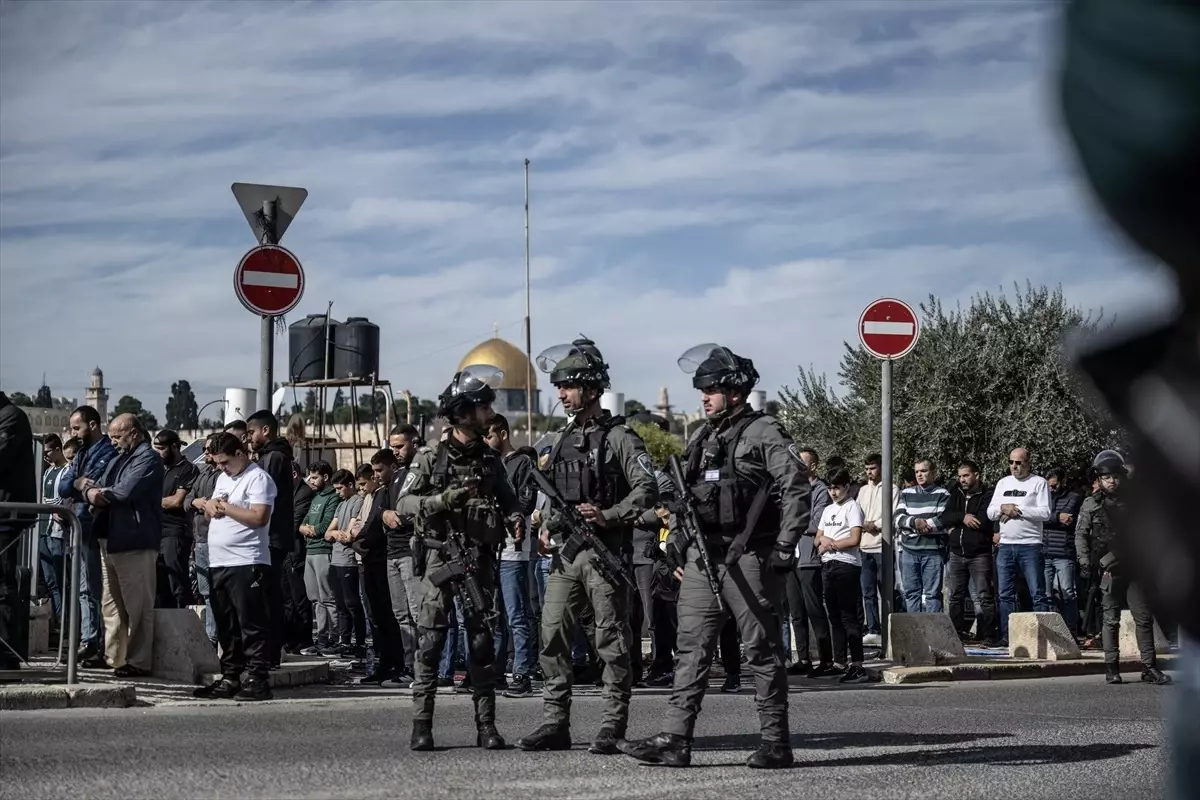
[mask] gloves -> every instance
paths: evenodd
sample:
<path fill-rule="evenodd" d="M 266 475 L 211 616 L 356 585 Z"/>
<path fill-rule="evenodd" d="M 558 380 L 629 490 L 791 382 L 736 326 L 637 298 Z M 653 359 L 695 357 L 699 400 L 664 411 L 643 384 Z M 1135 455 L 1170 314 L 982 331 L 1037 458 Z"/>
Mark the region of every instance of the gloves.
<path fill-rule="evenodd" d="M 776 543 L 770 559 L 770 564 L 771 568 L 778 572 L 786 572 L 794 568 L 795 564 L 795 556 L 794 547 L 781 543 Z"/>
<path fill-rule="evenodd" d="M 543 525 L 546 530 L 552 534 L 556 534 L 561 532 L 565 526 L 565 522 L 564 515 L 557 509 L 552 507 L 545 512 L 543 518 Z"/>
<path fill-rule="evenodd" d="M 471 487 L 455 487 L 446 490 L 439 494 L 429 497 L 423 505 L 423 509 L 426 514 L 433 515 L 443 513 L 449 510 L 463 507 L 474 493 Z"/>

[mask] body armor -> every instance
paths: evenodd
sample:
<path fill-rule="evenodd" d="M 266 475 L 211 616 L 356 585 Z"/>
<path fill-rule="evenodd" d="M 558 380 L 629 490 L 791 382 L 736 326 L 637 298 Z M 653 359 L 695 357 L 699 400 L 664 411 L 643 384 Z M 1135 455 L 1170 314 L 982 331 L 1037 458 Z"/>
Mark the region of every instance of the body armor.
<path fill-rule="evenodd" d="M 687 454 L 687 471 L 685 478 L 693 497 L 696 513 L 707 537 L 727 544 L 745 531 L 748 523 L 753 523 L 753 528 L 777 531 L 780 525 L 778 506 L 774 503 L 756 500 L 768 487 L 747 479 L 736 472 L 735 455 L 740 439 L 748 426 L 763 414 L 749 411 L 728 429 L 714 435 L 711 429 L 692 443 Z M 757 505 L 761 510 L 757 519 L 751 520 L 751 510 Z"/>
<path fill-rule="evenodd" d="M 612 428 L 624 420 L 620 417 L 605 417 L 591 430 L 577 429 L 562 437 L 551 454 L 548 470 L 554 483 L 567 501 L 572 504 L 589 503 L 601 508 L 608 508 L 615 504 L 616 500 L 628 492 L 628 487 L 620 485 L 625 483 L 623 473 L 610 474 L 606 467 L 608 459 L 607 437 Z"/>
<path fill-rule="evenodd" d="M 467 460 L 451 459 L 449 442 L 441 442 L 436 452 L 431 483 L 436 493 L 474 481 L 476 485 L 475 493 L 462 509 L 452 509 L 430 520 L 431 532 L 438 538 L 444 538 L 444 526 L 451 526 L 472 540 L 488 545 L 495 545 L 504 541 L 507 534 L 504 517 L 495 496 L 496 480 L 507 480 L 506 476 L 497 476 L 498 459 L 482 457 Z"/>
<path fill-rule="evenodd" d="M 1116 536 L 1114 525 L 1114 515 L 1120 514 L 1123 504 L 1117 497 L 1107 495 L 1102 491 L 1095 494 L 1096 507 L 1092 513 L 1091 528 L 1091 541 L 1090 554 L 1093 565 L 1098 565 L 1103 558 L 1111 553 L 1115 556 L 1114 543 Z"/>

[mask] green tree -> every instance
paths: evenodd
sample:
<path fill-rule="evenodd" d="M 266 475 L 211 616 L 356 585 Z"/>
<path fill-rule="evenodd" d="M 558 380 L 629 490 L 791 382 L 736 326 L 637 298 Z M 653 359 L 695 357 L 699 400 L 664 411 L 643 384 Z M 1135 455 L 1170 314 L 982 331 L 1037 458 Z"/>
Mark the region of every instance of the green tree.
<path fill-rule="evenodd" d="M 428 423 L 433 421 L 437 414 L 438 406 L 436 401 L 420 398 L 413 395 L 412 423 L 417 425 L 421 416 L 425 416 Z M 397 424 L 403 424 L 407 416 L 408 405 L 405 397 L 400 397 L 395 403 L 393 409 L 393 416 Z"/>
<path fill-rule="evenodd" d="M 768 400 L 764 405 L 763 411 L 770 416 L 778 417 L 781 409 L 781 405 L 779 401 L 773 400 Z"/>
<path fill-rule="evenodd" d="M 199 421 L 199 429 L 206 431 L 219 430 L 223 427 L 220 421 L 208 418 L 204 418 Z"/>
<path fill-rule="evenodd" d="M 967 457 L 979 463 L 990 483 L 1007 471 L 1006 454 L 1016 446 L 1029 447 L 1037 470 L 1059 465 L 1069 469 L 1083 469 L 1100 449 L 1123 446 L 1124 436 L 1086 397 L 1070 369 L 1065 366 L 1059 355 L 1062 336 L 1071 331 L 1095 332 L 1102 326 L 1102 316 L 1070 306 L 1059 289 L 1027 287 L 1015 287 L 1015 298 L 987 293 L 972 298 L 968 306 L 948 311 L 935 296 L 921 306 L 921 336 L 916 349 L 893 365 L 893 447 L 895 471 L 911 466 L 917 458 L 932 458 L 944 474 Z M 780 418 L 799 444 L 815 447 L 824 460 L 835 453 L 855 463 L 880 447 L 880 363 L 859 346 L 846 345 L 838 374 L 845 392 L 839 397 L 822 374 L 802 369 L 795 389 L 784 387 Z"/>
<path fill-rule="evenodd" d="M 647 408 L 639 401 L 635 399 L 630 399 L 625 401 L 624 408 L 624 416 L 629 417 L 646 412 Z"/>
<path fill-rule="evenodd" d="M 128 395 L 120 397 L 110 415 L 110 421 L 119 415 L 128 413 L 136 416 L 142 427 L 148 431 L 153 431 L 159 428 L 156 417 L 150 412 L 144 408 L 142 402 L 136 398 Z"/>
<path fill-rule="evenodd" d="M 317 392 L 313 389 L 309 389 L 305 394 L 304 398 L 303 411 L 302 411 L 305 422 L 312 423 L 316 420 L 318 403 Z"/>
<path fill-rule="evenodd" d="M 166 427 L 177 431 L 182 430 L 194 430 L 199 426 L 198 411 L 198 406 L 194 393 L 187 380 L 181 380 L 171 385 L 170 393 L 166 406 Z"/>
<path fill-rule="evenodd" d="M 663 430 L 656 425 L 647 423 L 634 423 L 630 426 L 643 439 L 647 452 L 656 466 L 664 469 L 670 456 L 683 454 L 683 444 L 679 438 Z"/>
<path fill-rule="evenodd" d="M 377 390 L 374 394 L 366 392 L 358 396 L 359 418 L 362 422 L 373 421 L 377 418 L 385 415 L 387 407 L 387 397 L 385 393 Z"/>
<path fill-rule="evenodd" d="M 53 397 L 49 386 L 44 383 L 38 388 L 34 402 L 35 407 L 46 409 L 51 409 L 54 405 Z"/>
<path fill-rule="evenodd" d="M 16 391 L 8 394 L 9 400 L 13 405 L 23 407 L 35 407 L 34 400 L 24 392 Z"/>

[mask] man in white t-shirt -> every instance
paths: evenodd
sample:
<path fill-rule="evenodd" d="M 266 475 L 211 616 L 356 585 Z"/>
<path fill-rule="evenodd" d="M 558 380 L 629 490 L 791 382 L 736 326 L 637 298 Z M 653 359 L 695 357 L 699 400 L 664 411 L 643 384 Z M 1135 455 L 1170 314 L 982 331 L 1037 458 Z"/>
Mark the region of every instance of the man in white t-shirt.
<path fill-rule="evenodd" d="M 1050 490 L 1045 478 L 1031 473 L 1030 453 L 1024 448 L 1016 448 L 1009 455 L 1010 474 L 998 482 L 987 510 L 988 519 L 999 522 L 997 562 L 998 601 L 1001 638 L 1004 643 L 1008 641 L 1008 617 L 1016 608 L 1016 575 L 1020 571 L 1030 592 L 1034 612 L 1050 611 L 1046 595 L 1043 551 L 1043 523 L 1050 519 Z"/>
<path fill-rule="evenodd" d="M 848 470 L 840 467 L 828 476 L 830 502 L 822 511 L 814 543 L 822 564 L 822 581 L 824 588 L 824 599 L 828 612 L 835 661 L 843 661 L 849 649 L 849 664 L 841 679 L 842 683 L 862 683 L 869 679 L 863 667 L 862 625 L 864 608 L 862 602 L 860 545 L 864 523 L 864 514 L 857 501 L 848 496 L 851 479 Z"/>
<path fill-rule="evenodd" d="M 246 446 L 234 434 L 222 433 L 213 440 L 211 450 L 214 465 L 221 471 L 210 499 L 194 501 L 210 520 L 208 536 L 211 592 L 210 599 L 221 650 L 222 679 L 194 691 L 194 696 L 204 698 L 235 698 L 239 700 L 262 700 L 272 698 L 269 682 L 270 657 L 268 651 L 269 622 L 266 592 L 270 559 L 268 532 L 277 489 L 269 474 L 250 461 Z M 240 680 L 244 668 L 249 677 L 243 686 Z"/>

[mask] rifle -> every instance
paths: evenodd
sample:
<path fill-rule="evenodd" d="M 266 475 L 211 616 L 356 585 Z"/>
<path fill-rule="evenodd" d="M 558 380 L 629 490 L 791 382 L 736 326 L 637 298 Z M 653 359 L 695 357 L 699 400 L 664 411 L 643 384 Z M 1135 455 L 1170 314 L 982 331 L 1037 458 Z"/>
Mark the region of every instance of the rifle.
<path fill-rule="evenodd" d="M 626 571 L 626 566 L 602 541 L 595 537 L 593 525 L 582 518 L 577 509 L 566 500 L 558 489 L 540 470 L 535 469 L 530 473 L 538 487 L 562 516 L 568 534 L 559 552 L 561 558 L 565 559 L 567 563 L 572 563 L 580 551 L 590 548 L 596 556 L 594 563 L 603 578 L 615 587 L 622 583 L 632 590 L 637 590 Z"/>
<path fill-rule="evenodd" d="M 685 482 L 679 457 L 673 454 L 668 460 L 671 478 L 677 487 L 680 513 L 678 517 L 684 534 L 696 547 L 699 565 L 717 602 L 720 612 L 724 613 L 726 609 L 721 593 L 720 585 L 705 538 L 693 505 L 690 491 Z"/>
<path fill-rule="evenodd" d="M 444 566 L 428 576 L 431 583 L 439 588 L 449 583 L 453 584 L 454 590 L 463 608 L 464 615 L 477 614 L 486 620 L 493 615 L 491 598 L 482 591 L 478 577 L 481 570 L 475 545 L 467 542 L 462 533 L 448 527 L 446 541 L 423 537 L 424 545 L 443 554 Z"/>

